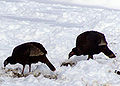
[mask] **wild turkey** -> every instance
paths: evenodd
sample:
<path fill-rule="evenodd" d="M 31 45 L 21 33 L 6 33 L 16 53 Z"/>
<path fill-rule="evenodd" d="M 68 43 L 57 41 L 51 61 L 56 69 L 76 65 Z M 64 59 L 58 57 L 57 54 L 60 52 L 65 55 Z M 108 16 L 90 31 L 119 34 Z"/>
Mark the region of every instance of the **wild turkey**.
<path fill-rule="evenodd" d="M 29 66 L 29 73 L 31 70 L 31 65 L 32 63 L 36 63 L 40 61 L 40 62 L 44 63 L 53 71 L 57 70 L 55 68 L 50 62 L 47 58 L 46 56 L 47 52 L 43 46 L 42 44 L 35 42 L 27 42 L 29 43 L 25 43 L 18 46 L 13 49 L 12 56 L 8 57 L 4 62 L 4 68 L 8 63 L 13 64 L 19 63 L 23 65 L 23 67 L 22 74 L 23 74 L 25 66 L 27 63 Z"/>
<path fill-rule="evenodd" d="M 78 56 L 83 55 L 88 55 L 88 59 L 87 60 L 91 59 L 89 58 L 93 59 L 93 55 L 96 54 L 100 54 L 98 53 L 102 52 L 107 56 L 110 58 L 115 58 L 115 56 L 113 52 L 108 48 L 106 39 L 105 38 L 104 34 L 101 33 L 96 31 L 87 31 L 83 33 L 78 36 L 76 40 L 76 47 L 72 49 L 73 50 L 69 53 L 69 57 L 68 60 L 71 56 L 76 55 Z"/>

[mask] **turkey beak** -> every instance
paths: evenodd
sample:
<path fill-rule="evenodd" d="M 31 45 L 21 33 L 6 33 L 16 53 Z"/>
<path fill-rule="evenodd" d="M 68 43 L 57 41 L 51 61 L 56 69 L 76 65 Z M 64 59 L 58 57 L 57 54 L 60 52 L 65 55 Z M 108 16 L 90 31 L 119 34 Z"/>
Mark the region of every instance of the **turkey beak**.
<path fill-rule="evenodd" d="M 74 55 L 74 52 L 70 52 L 68 58 L 69 60 L 70 58 L 71 57 Z"/>
<path fill-rule="evenodd" d="M 4 66 L 5 68 L 8 63 L 7 61 L 4 61 Z"/>

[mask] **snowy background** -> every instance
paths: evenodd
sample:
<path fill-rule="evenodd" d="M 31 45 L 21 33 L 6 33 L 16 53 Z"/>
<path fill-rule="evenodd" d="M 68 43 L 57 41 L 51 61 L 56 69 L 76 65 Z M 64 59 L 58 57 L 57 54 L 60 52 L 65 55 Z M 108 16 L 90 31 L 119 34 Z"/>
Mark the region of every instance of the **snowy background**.
<path fill-rule="evenodd" d="M 120 70 L 120 13 L 120 1 L 116 0 L 59 0 L 0 0 L 0 86 L 120 86 L 120 76 L 115 73 L 114 74 L 115 70 Z M 13 72 L 14 71 L 21 73 L 22 65 L 18 64 L 14 65 L 7 65 L 6 69 L 3 68 L 3 63 L 6 58 L 11 55 L 12 51 L 14 47 L 25 42 L 29 42 L 33 41 L 41 43 L 45 47 L 48 52 L 47 57 L 57 69 L 55 72 L 50 71 L 48 67 L 44 64 L 40 63 L 34 64 L 32 66 L 32 73 L 25 77 L 21 77 L 19 78 L 14 75 Z M 102 53 L 98 54 L 99 55 L 94 55 L 94 60 L 86 60 L 87 56 L 74 56 L 68 61 L 72 61 L 76 63 L 76 65 L 72 67 L 68 66 L 69 67 L 62 66 L 61 68 L 60 66 L 62 62 L 67 61 L 68 57 L 68 54 L 75 45 L 76 37 L 81 33 L 89 30 L 93 30 L 101 32 L 105 34 L 108 43 L 108 47 L 115 53 L 116 57 L 115 59 L 110 59 Z M 28 65 L 25 69 L 25 74 L 29 73 L 28 72 Z"/>

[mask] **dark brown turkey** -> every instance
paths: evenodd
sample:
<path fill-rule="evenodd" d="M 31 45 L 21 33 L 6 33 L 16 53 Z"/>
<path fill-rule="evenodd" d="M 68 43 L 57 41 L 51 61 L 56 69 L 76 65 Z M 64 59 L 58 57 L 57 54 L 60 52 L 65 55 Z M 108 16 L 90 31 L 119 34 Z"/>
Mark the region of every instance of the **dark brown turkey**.
<path fill-rule="evenodd" d="M 14 64 L 19 63 L 23 65 L 23 67 L 22 74 L 23 74 L 25 66 L 27 63 L 29 66 L 29 73 L 31 70 L 31 65 L 32 63 L 36 63 L 40 61 L 40 62 L 44 63 L 53 71 L 57 70 L 55 68 L 50 62 L 47 58 L 46 56 L 47 52 L 43 46 L 42 44 L 35 42 L 27 42 L 29 43 L 25 43 L 18 46 L 13 49 L 12 56 L 8 57 L 4 62 L 4 68 L 7 64 L 11 63 L 9 64 Z"/>
<path fill-rule="evenodd" d="M 102 52 L 107 56 L 110 58 L 115 58 L 115 54 L 108 48 L 106 39 L 105 38 L 104 34 L 101 33 L 96 31 L 87 31 L 83 33 L 78 36 L 76 40 L 76 47 L 72 49 L 72 50 L 69 54 L 69 58 L 74 55 L 80 56 L 81 55 L 88 55 L 88 61 L 90 58 L 93 59 L 93 55 L 96 54 L 100 54 L 98 53 Z"/>

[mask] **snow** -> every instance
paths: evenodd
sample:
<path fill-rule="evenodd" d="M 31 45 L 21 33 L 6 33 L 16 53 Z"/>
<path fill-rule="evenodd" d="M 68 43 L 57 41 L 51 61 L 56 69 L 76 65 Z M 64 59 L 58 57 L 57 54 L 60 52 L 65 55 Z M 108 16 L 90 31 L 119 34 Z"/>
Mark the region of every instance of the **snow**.
<path fill-rule="evenodd" d="M 109 0 L 109 2 L 106 0 L 102 0 L 98 2 L 97 0 L 70 0 L 72 1 L 64 0 L 9 0 L 1 0 L 0 3 L 0 58 L 0 86 L 120 86 L 120 76 L 115 73 L 114 74 L 115 70 L 120 70 L 120 58 L 119 60 L 120 55 L 119 50 L 120 52 L 120 43 L 119 45 L 120 39 L 120 20 L 119 1 L 115 0 Z M 48 67 L 44 64 L 40 62 L 32 65 L 32 73 L 31 73 L 25 77 L 16 77 L 12 71 L 20 73 L 22 69 L 22 65 L 18 64 L 14 65 L 8 65 L 4 70 L 3 63 L 6 58 L 11 55 L 13 48 L 18 45 L 30 41 L 35 41 L 41 43 L 45 47 L 48 52 L 47 57 L 56 68 L 57 70 L 54 72 L 50 71 Z M 94 55 L 94 60 L 86 60 L 88 56 L 74 56 L 69 60 L 68 59 L 68 54 L 75 45 L 76 37 L 81 33 L 89 30 L 93 30 L 101 32 L 105 34 L 106 39 L 108 43 L 108 47 L 115 53 L 116 57 L 115 59 L 111 59 L 106 56 L 102 53 L 98 54 L 99 55 Z M 68 67 L 64 66 L 60 67 L 61 63 L 67 61 L 72 61 L 77 65 L 72 67 L 68 66 Z M 28 72 L 28 65 L 25 69 L 25 74 L 29 73 Z"/>
<path fill-rule="evenodd" d="M 106 0 L 99 0 L 101 1 L 95 0 L 52 0 L 50 1 L 55 1 L 63 3 L 64 1 L 64 3 L 68 3 L 72 4 L 70 3 L 80 5 L 86 6 L 84 5 L 88 6 L 99 7 L 107 8 L 120 10 L 120 4 L 119 6 L 120 1 L 118 0 L 108 0 L 110 1 Z M 36 0 L 38 1 L 40 0 Z"/>

